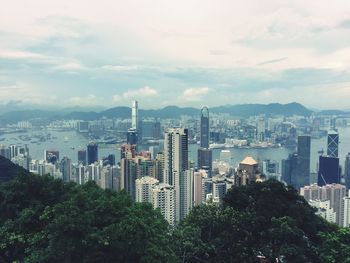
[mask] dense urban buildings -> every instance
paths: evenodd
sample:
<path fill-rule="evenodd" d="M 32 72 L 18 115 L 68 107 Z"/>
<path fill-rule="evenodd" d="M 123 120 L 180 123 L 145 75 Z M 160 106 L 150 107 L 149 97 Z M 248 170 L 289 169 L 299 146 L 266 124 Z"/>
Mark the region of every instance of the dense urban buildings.
<path fill-rule="evenodd" d="M 131 106 L 131 113 L 128 119 L 112 119 L 104 118 L 92 121 L 61 121 L 50 124 L 48 129 L 68 131 L 76 131 L 79 138 L 79 144 L 74 144 L 67 135 L 62 136 L 60 144 L 51 146 L 50 144 L 60 132 L 37 134 L 32 137 L 20 134 L 17 138 L 24 142 L 29 142 L 30 146 L 13 144 L 0 146 L 0 154 L 34 173 L 41 175 L 49 174 L 66 182 L 73 181 L 81 185 L 94 180 L 102 189 L 125 190 L 136 202 L 149 202 L 155 208 L 159 208 L 162 214 L 170 224 L 174 225 L 187 215 L 194 206 L 210 203 L 221 205 L 223 198 L 233 185 L 245 185 L 273 178 L 293 186 L 303 194 L 311 205 L 315 207 L 319 215 L 331 222 L 346 225 L 349 220 L 349 202 L 346 189 L 338 185 L 348 186 L 350 180 L 349 155 L 344 156 L 344 169 L 340 169 L 341 151 L 338 132 L 334 131 L 327 132 L 331 120 L 325 117 L 273 117 L 261 114 L 247 118 L 233 118 L 232 116 L 209 113 L 209 108 L 204 106 L 192 116 L 181 116 L 176 119 L 152 117 L 139 118 L 138 102 L 134 101 Z M 31 158 L 28 147 L 42 143 L 48 145 L 43 158 Z M 33 130 L 37 127 L 30 122 L 26 123 L 20 122 L 16 128 Z M 327 146 L 327 156 L 320 146 L 310 145 L 316 138 Z M 307 197 L 308 187 L 320 189 L 313 191 L 313 197 Z M 275 152 L 283 152 L 280 157 Z"/>

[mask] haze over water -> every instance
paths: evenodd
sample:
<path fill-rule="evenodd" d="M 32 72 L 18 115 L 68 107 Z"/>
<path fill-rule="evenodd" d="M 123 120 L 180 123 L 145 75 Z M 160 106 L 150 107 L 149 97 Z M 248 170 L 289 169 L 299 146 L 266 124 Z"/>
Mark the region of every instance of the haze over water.
<path fill-rule="evenodd" d="M 58 137 L 50 141 L 43 142 L 40 144 L 36 144 L 28 143 L 29 148 L 32 159 L 44 159 L 44 150 L 53 149 L 59 150 L 61 159 L 65 155 L 74 162 L 77 162 L 77 151 L 80 149 L 85 149 L 89 139 L 74 131 L 65 131 L 61 132 L 53 131 L 49 131 L 53 137 Z M 232 159 L 231 164 L 235 166 L 246 156 L 250 155 L 256 159 L 263 160 L 267 159 L 279 161 L 288 157 L 288 154 L 293 152 L 291 149 L 283 148 L 251 149 L 230 148 Z M 346 155 L 350 150 L 350 127 L 338 127 L 340 141 L 339 146 L 339 153 L 340 163 L 343 167 Z M 319 139 L 312 139 L 311 146 L 311 172 L 317 172 L 318 151 L 322 150 L 326 151 L 327 147 L 327 138 L 324 137 Z M 103 147 L 99 146 L 99 159 L 110 154 L 115 154 L 116 158 L 116 162 L 120 160 L 120 151 L 116 145 L 107 145 Z M 6 134 L 0 136 L 0 138 L 6 138 L 0 143 L 7 145 L 14 144 L 19 145 L 23 145 L 26 143 L 18 139 L 19 134 Z M 198 145 L 191 144 L 189 147 L 189 156 L 190 160 L 197 162 L 197 153 Z M 219 159 L 221 149 L 213 149 L 213 160 Z M 141 150 L 148 149 L 147 145 L 140 146 Z M 41 131 L 37 131 L 29 133 L 27 135 L 41 133 Z"/>

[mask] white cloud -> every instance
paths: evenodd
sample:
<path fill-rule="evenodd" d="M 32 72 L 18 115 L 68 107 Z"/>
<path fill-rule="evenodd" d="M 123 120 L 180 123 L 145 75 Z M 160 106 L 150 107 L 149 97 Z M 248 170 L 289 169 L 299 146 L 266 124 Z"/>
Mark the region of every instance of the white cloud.
<path fill-rule="evenodd" d="M 188 101 L 199 101 L 204 95 L 208 94 L 209 90 L 209 88 L 207 87 L 199 87 L 195 88 L 189 88 L 184 91 L 183 94 L 182 98 Z"/>
<path fill-rule="evenodd" d="M 158 95 L 158 91 L 148 86 L 146 86 L 139 89 L 133 90 L 128 90 L 123 93 L 124 94 L 119 95 L 117 94 L 112 97 L 112 99 L 114 102 L 118 102 L 124 100 L 134 99 L 139 98 L 144 98 L 153 97 Z"/>
<path fill-rule="evenodd" d="M 136 65 L 107 65 L 100 67 L 104 70 L 118 72 L 123 72 L 132 71 L 140 69 L 140 66 Z"/>
<path fill-rule="evenodd" d="M 78 62 L 67 62 L 69 63 L 60 64 L 54 67 L 54 69 L 65 71 L 71 71 L 86 70 L 87 68 L 80 63 Z"/>
<path fill-rule="evenodd" d="M 45 56 L 41 54 L 31 52 L 14 50 L 3 50 L 5 51 L 0 51 L 0 58 L 11 59 L 46 59 L 46 56 Z"/>
<path fill-rule="evenodd" d="M 99 98 L 93 94 L 90 94 L 84 97 L 80 96 L 78 96 L 72 97 L 68 99 L 68 103 L 75 106 L 83 106 L 100 105 L 104 105 L 100 103 L 104 101 L 103 100 L 102 98 Z"/>

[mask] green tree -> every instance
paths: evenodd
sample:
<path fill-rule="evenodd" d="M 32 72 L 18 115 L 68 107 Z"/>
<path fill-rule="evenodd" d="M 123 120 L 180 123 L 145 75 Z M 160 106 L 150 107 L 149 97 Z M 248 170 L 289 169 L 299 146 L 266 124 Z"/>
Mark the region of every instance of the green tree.
<path fill-rule="evenodd" d="M 0 262 L 7 262 L 19 261 L 24 262 L 175 262 L 176 258 L 171 245 L 169 235 L 169 226 L 158 210 L 154 210 L 149 204 L 134 203 L 125 192 L 113 192 L 109 190 L 102 190 L 93 181 L 82 186 L 75 184 L 66 184 L 50 177 L 28 176 L 21 176 L 10 182 L 0 186 Z"/>

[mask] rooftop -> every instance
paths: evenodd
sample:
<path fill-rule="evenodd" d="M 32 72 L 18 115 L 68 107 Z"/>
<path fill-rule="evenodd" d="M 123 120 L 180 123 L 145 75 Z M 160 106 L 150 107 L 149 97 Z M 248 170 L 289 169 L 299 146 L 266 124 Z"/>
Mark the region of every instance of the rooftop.
<path fill-rule="evenodd" d="M 250 156 L 248 156 L 244 158 L 240 163 L 241 164 L 250 165 L 254 165 L 259 164 Z"/>

